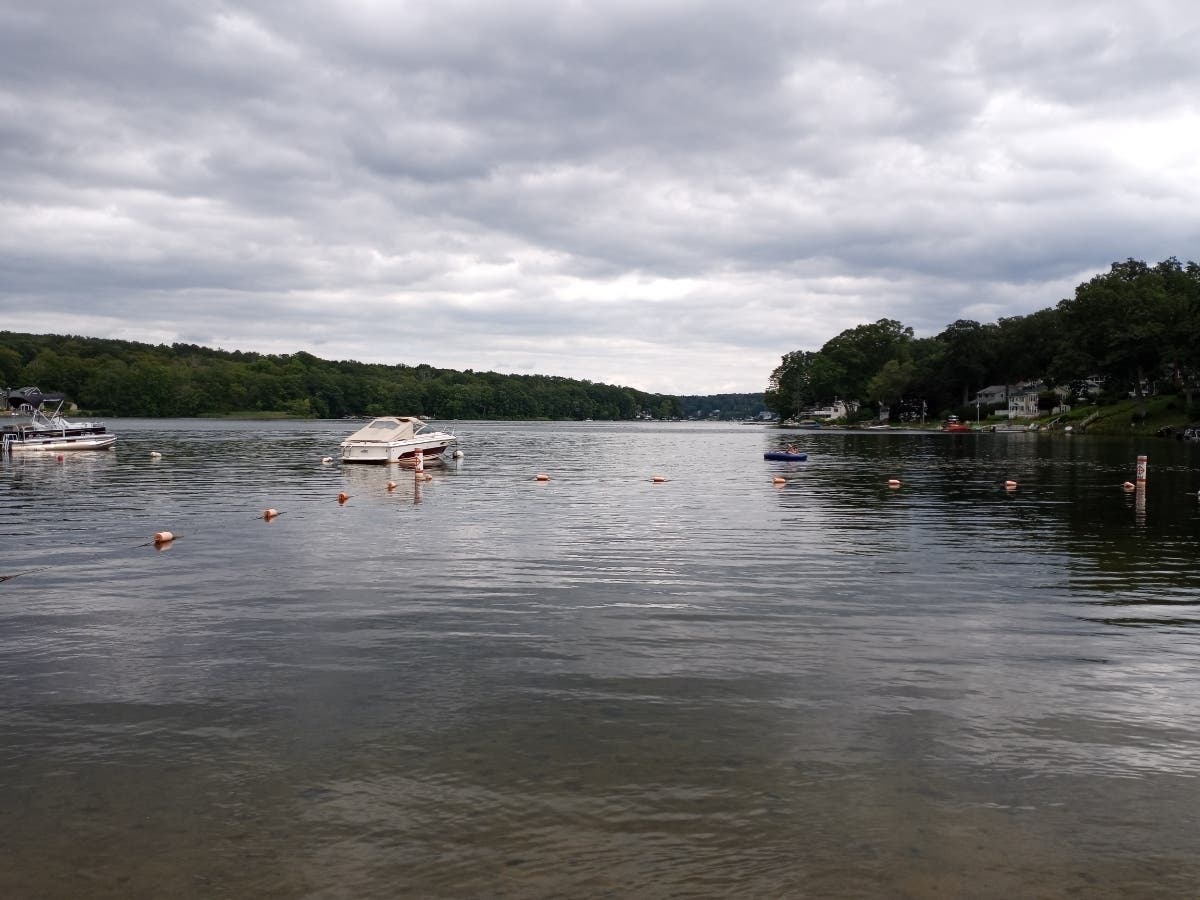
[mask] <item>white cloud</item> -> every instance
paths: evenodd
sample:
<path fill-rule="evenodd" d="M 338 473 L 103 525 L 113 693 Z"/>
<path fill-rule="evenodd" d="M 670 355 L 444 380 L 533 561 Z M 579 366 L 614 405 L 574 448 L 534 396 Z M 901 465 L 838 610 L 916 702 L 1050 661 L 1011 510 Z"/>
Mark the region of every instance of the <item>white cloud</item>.
<path fill-rule="evenodd" d="M 1200 233 L 1200 73 L 1194 63 L 1200 13 L 1190 2 L 949 4 L 851 3 L 743 8 L 731 3 L 628 2 L 598 6 L 548 2 L 297 3 L 143 2 L 26 4 L 0 0 L 0 301 L 7 327 L 282 352 L 304 349 L 326 357 L 565 375 L 681 393 L 760 390 L 783 352 L 816 347 L 842 329 L 887 316 L 929 335 L 961 316 L 988 319 L 1048 307 L 1116 259 L 1193 258 Z"/>

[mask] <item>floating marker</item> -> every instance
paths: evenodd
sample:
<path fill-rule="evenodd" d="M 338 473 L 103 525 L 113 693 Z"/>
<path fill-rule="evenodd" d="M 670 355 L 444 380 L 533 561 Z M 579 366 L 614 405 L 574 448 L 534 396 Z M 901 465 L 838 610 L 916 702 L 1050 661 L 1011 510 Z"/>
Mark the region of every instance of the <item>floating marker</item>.
<path fill-rule="evenodd" d="M 423 472 L 418 472 L 414 474 L 417 481 L 427 482 L 433 480 L 433 476 L 431 474 Z"/>
<path fill-rule="evenodd" d="M 1005 489 L 1011 491 L 1017 489 L 1018 485 L 1017 481 L 1011 480 L 1006 480 L 1004 484 Z"/>
<path fill-rule="evenodd" d="M 344 492 L 340 492 L 338 496 L 338 500 L 339 504 L 343 504 L 350 498 L 349 495 Z"/>
<path fill-rule="evenodd" d="M 61 463 L 64 461 L 64 457 L 60 454 L 58 455 L 57 456 L 57 462 Z"/>
<path fill-rule="evenodd" d="M 422 449 L 418 448 L 415 452 L 414 456 L 415 460 L 415 473 L 419 475 L 424 473 L 424 458 Z"/>
<path fill-rule="evenodd" d="M 458 459 L 462 459 L 464 455 L 463 450 L 455 450 L 453 454 L 453 458 Z"/>
<path fill-rule="evenodd" d="M 332 457 L 327 456 L 322 458 L 321 462 L 325 465 L 328 465 L 332 463 Z"/>
<path fill-rule="evenodd" d="M 550 476 L 545 473 L 540 473 L 535 476 L 537 481 L 541 482 L 545 482 L 550 480 Z"/>
<path fill-rule="evenodd" d="M 1136 481 L 1138 487 L 1144 487 L 1147 480 L 1147 464 L 1148 458 L 1144 455 L 1138 455 L 1136 462 Z"/>
<path fill-rule="evenodd" d="M 169 531 L 162 531 L 154 534 L 153 542 L 156 546 L 170 543 L 175 539 L 175 535 Z"/>
<path fill-rule="evenodd" d="M 279 511 L 274 508 L 269 508 L 263 511 L 262 516 L 263 519 L 268 522 L 279 515 Z"/>
<path fill-rule="evenodd" d="M 773 484 L 779 486 L 783 485 L 787 483 L 785 478 L 781 476 L 775 476 L 773 479 Z"/>
<path fill-rule="evenodd" d="M 889 480 L 887 484 L 889 488 L 900 488 L 901 484 L 900 480 L 894 478 Z"/>
<path fill-rule="evenodd" d="M 665 483 L 669 480 L 665 477 L 656 475 L 651 478 L 651 483 Z"/>
<path fill-rule="evenodd" d="M 389 492 L 394 491 L 397 485 L 394 481 L 388 481 L 386 487 Z"/>
<path fill-rule="evenodd" d="M 1135 491 L 1136 486 L 1133 482 L 1126 481 L 1123 485 L 1123 489 L 1127 492 Z"/>
<path fill-rule="evenodd" d="M 161 452 L 157 451 L 150 451 L 149 455 L 151 459 L 158 459 L 162 457 Z"/>

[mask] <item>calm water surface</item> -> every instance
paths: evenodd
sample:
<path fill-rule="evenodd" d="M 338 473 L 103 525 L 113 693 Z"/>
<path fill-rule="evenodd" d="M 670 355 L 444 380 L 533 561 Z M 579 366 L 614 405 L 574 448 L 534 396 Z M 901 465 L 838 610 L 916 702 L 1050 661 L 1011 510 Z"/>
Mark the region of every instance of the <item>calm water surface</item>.
<path fill-rule="evenodd" d="M 736 425 L 459 424 L 465 458 L 419 487 L 404 470 L 321 465 L 356 424 L 159 421 L 111 422 L 122 438 L 116 453 L 0 460 L 0 898 L 734 897 L 827 898 L 1195 897 L 1200 891 L 1200 504 L 1200 448 L 1164 441 L 999 435 L 797 432 Z M 795 441 L 811 453 L 808 463 L 765 463 L 761 453 Z M 1146 493 L 1124 494 L 1138 452 L 1151 457 Z M 165 552 L 146 543 L 162 529 L 182 536 Z"/>

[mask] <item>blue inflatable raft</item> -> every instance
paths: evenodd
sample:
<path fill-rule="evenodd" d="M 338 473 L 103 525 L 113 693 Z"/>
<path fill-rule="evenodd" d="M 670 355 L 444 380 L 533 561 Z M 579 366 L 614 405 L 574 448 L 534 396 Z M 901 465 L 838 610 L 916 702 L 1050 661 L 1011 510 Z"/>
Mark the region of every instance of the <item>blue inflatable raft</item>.
<path fill-rule="evenodd" d="M 764 453 L 764 460 L 783 461 L 807 461 L 809 455 L 803 452 L 769 451 Z"/>

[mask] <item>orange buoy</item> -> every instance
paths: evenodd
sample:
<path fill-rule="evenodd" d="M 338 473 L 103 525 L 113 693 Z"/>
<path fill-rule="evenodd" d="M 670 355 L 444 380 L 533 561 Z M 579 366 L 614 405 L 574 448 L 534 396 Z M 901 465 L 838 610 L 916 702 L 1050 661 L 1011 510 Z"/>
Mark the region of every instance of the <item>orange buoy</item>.
<path fill-rule="evenodd" d="M 154 535 L 153 541 L 155 545 L 167 544 L 171 542 L 175 539 L 175 535 L 171 531 L 156 532 Z"/>
<path fill-rule="evenodd" d="M 893 488 L 900 488 L 901 484 L 900 480 L 894 478 L 888 480 L 888 487 Z"/>
<path fill-rule="evenodd" d="M 550 477 L 547 473 L 540 473 L 535 476 L 537 481 L 542 482 L 549 481 Z"/>
<path fill-rule="evenodd" d="M 389 492 L 394 491 L 397 485 L 394 481 L 388 481 L 386 487 Z"/>
<path fill-rule="evenodd" d="M 782 485 L 786 484 L 786 479 L 781 476 L 775 476 L 773 479 L 773 484 L 778 485 Z"/>
<path fill-rule="evenodd" d="M 344 492 L 340 492 L 338 496 L 338 500 L 339 504 L 343 504 L 349 499 L 349 495 Z"/>
<path fill-rule="evenodd" d="M 657 475 L 652 477 L 651 482 L 654 483 L 665 483 L 669 480 L 666 477 Z"/>
<path fill-rule="evenodd" d="M 1018 483 L 1014 480 L 1005 480 L 1004 485 L 1005 489 L 1010 491 L 1017 489 Z"/>
<path fill-rule="evenodd" d="M 279 512 L 273 508 L 269 508 L 263 511 L 262 518 L 266 521 L 270 521 L 279 515 Z"/>
<path fill-rule="evenodd" d="M 1123 485 L 1123 489 L 1128 492 L 1134 491 L 1136 489 L 1136 485 L 1132 482 L 1126 481 Z"/>

